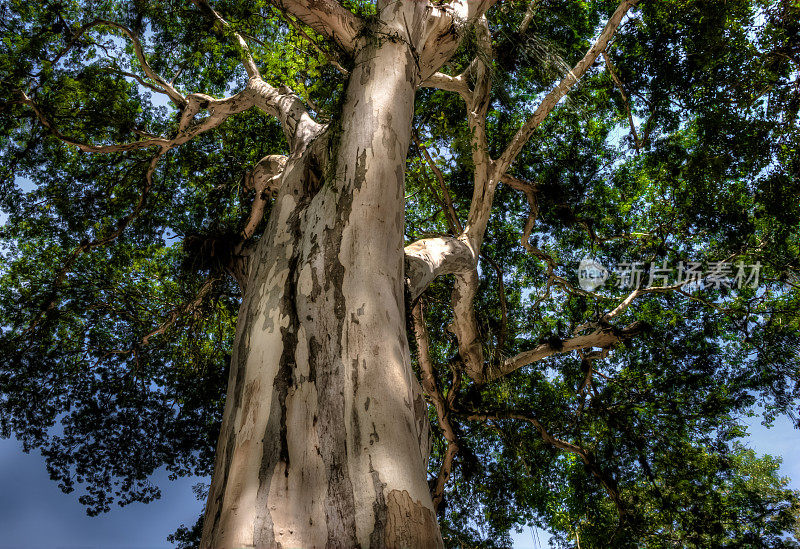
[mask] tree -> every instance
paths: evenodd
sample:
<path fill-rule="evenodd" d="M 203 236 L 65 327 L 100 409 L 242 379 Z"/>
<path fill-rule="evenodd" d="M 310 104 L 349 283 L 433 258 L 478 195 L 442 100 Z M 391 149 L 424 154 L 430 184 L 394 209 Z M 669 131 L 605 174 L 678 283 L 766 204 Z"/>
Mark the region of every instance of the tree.
<path fill-rule="evenodd" d="M 800 6 L 790 0 L 568 2 L 275 0 L 173 1 L 5 0 L 2 5 L 2 206 L 7 215 L 0 283 L 2 434 L 44 451 L 51 475 L 66 492 L 78 487 L 90 513 L 159 496 L 147 476 L 162 465 L 176 475 L 213 473 L 204 518 L 177 537 L 204 547 L 503 546 L 516 525 L 536 524 L 554 532 L 564 547 L 791 546 L 799 499 L 777 476 L 775 464 L 740 449 L 741 417 L 759 403 L 768 417 L 795 413 L 800 377 L 798 83 Z M 612 265 L 628 266 L 599 287 Z"/>

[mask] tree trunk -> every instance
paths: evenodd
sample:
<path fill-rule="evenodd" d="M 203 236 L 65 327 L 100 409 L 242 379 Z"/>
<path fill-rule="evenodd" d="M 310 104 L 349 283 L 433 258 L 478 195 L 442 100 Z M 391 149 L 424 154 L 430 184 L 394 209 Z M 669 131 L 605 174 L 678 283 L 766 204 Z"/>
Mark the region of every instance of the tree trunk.
<path fill-rule="evenodd" d="M 427 409 L 410 365 L 406 327 L 403 280 L 404 174 L 418 70 L 409 45 L 401 40 L 366 38 L 356 54 L 340 119 L 289 159 L 265 234 L 253 257 L 238 322 L 225 410 L 205 516 L 202 548 L 277 547 L 441 547 L 442 543 L 425 476 L 429 444 Z"/>

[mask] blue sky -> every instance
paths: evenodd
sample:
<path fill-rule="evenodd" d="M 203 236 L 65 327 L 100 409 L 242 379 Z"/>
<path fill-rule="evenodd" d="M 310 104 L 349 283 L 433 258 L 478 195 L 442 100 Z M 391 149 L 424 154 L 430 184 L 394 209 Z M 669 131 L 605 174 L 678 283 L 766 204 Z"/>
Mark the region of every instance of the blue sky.
<path fill-rule="evenodd" d="M 68 495 L 61 493 L 54 482 L 50 481 L 44 466 L 44 461 L 38 453 L 24 454 L 19 443 L 13 439 L 0 441 L 0 549 L 165 549 L 170 547 L 165 538 L 181 524 L 192 525 L 203 508 L 203 502 L 197 501 L 191 487 L 202 479 L 190 478 L 170 482 L 163 471 L 154 480 L 162 487 L 163 495 L 161 499 L 150 504 L 135 504 L 122 508 L 113 508 L 110 513 L 96 517 L 88 517 L 74 494 Z M 800 458 L 797 450 L 800 446 L 800 431 L 793 429 L 790 419 L 782 418 L 769 430 L 760 425 L 760 418 L 752 418 L 747 421 L 751 434 L 749 446 L 760 452 L 784 457 L 781 473 L 792 478 L 791 486 L 800 490 Z M 536 535 L 527 529 L 515 536 L 514 549 L 538 549 L 547 546 L 547 536 L 543 532 Z"/>

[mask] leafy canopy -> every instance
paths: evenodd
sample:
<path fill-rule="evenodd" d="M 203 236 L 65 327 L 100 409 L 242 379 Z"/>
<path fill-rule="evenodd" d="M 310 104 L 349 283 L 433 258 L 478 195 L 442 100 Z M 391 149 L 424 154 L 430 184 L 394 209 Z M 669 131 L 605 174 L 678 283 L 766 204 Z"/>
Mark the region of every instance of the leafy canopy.
<path fill-rule="evenodd" d="M 505 547 L 512 529 L 529 523 L 547 529 L 563 547 L 795 547 L 799 497 L 778 474 L 778 461 L 742 448 L 743 418 L 760 405 L 768 422 L 781 413 L 797 418 L 800 347 L 800 125 L 800 4 L 792 0 L 644 0 L 628 15 L 604 55 L 539 127 L 511 170 L 533 190 L 532 198 L 509 185 L 500 185 L 482 251 L 476 312 L 486 358 L 492 365 L 543 344 L 549 356 L 490 383 L 477 384 L 450 374 L 459 349 L 451 332 L 450 277 L 437 279 L 422 298 L 438 388 L 454 402 L 451 418 L 459 448 L 439 519 L 448 546 Z M 51 476 L 65 492 L 77 489 L 90 515 L 160 495 L 148 477 L 161 466 L 175 475 L 210 475 L 241 290 L 227 271 L 232 246 L 247 221 L 254 196 L 245 176 L 263 156 L 287 152 L 278 122 L 255 110 L 238 114 L 153 161 L 153 148 L 92 155 L 64 142 L 127 143 L 178 132 L 180 109 L 153 88 L 130 35 L 140 38 L 149 67 L 182 92 L 229 96 L 247 83 L 236 49 L 190 1 L 1 1 L 0 6 L 0 206 L 5 218 L 0 233 L 0 432 L 44 453 Z M 583 55 L 617 4 L 606 1 L 504 1 L 487 12 L 494 57 L 487 58 L 471 28 L 443 73 L 459 74 L 480 56 L 491 68 L 492 92 L 486 120 L 490 155 L 496 158 L 545 95 Z M 459 95 L 421 87 L 406 171 L 406 241 L 452 233 L 442 182 L 460 219 L 466 219 L 473 188 L 472 138 Z M 261 0 L 220 0 L 213 5 L 247 41 L 264 79 L 294 89 L 320 123 L 336 119 L 348 60 L 321 36 Z M 638 333 L 602 353 L 556 353 L 583 325 L 599 326 L 629 294 L 614 277 L 596 293 L 579 290 L 576 268 L 588 256 L 608 267 L 632 261 L 655 265 L 723 261 L 762 266 L 757 288 L 691 287 L 643 294 L 614 318 L 613 331 L 636 324 Z M 435 438 L 430 473 L 435 479 L 446 456 L 447 442 Z M 365 19 L 375 15 L 371 1 L 342 3 Z M 536 213 L 529 249 L 519 243 L 531 209 Z"/>

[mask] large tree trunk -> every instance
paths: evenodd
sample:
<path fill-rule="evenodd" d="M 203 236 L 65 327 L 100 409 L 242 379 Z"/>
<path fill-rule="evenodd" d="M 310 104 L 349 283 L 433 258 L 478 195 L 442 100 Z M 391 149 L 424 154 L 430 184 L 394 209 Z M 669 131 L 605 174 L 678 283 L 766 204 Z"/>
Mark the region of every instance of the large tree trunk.
<path fill-rule="evenodd" d="M 205 517 L 202 548 L 274 547 L 440 547 L 442 543 L 426 481 L 428 430 L 426 407 L 410 365 L 405 316 L 403 280 L 404 173 L 418 69 L 408 45 L 400 40 L 371 38 L 357 52 L 340 119 L 288 161 L 266 232 L 254 256 L 239 317 L 225 411 Z"/>

